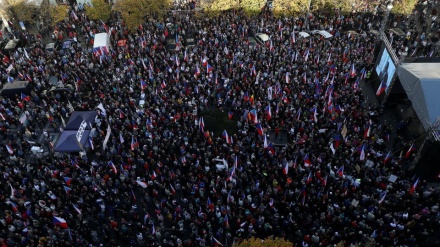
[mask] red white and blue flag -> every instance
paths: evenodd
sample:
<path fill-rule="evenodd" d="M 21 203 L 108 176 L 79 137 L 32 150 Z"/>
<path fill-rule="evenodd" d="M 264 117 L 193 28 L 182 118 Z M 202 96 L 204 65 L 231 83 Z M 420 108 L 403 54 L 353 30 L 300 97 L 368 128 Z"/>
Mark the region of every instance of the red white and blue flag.
<path fill-rule="evenodd" d="M 118 172 L 117 169 L 112 161 L 109 161 L 108 164 L 108 166 L 112 169 L 115 174 Z"/>
<path fill-rule="evenodd" d="M 12 155 L 14 152 L 12 148 L 8 145 L 5 145 L 7 150 L 10 155 Z"/>
<path fill-rule="evenodd" d="M 415 145 L 414 143 L 413 143 L 408 150 L 405 155 L 405 158 L 409 158 L 414 151 L 416 150 Z"/>
<path fill-rule="evenodd" d="M 311 162 L 307 153 L 304 158 L 304 166 L 306 167 L 310 167 L 311 166 Z"/>
<path fill-rule="evenodd" d="M 54 225 L 57 225 L 65 229 L 69 228 L 68 227 L 68 224 L 67 223 L 64 219 L 60 217 L 55 217 L 54 215 L 53 220 Z"/>
<path fill-rule="evenodd" d="M 207 64 L 206 67 L 207 67 L 207 71 L 208 75 L 212 70 L 213 72 L 213 67 L 211 65 Z"/>
<path fill-rule="evenodd" d="M 419 180 L 419 177 L 411 187 L 409 193 L 410 194 L 412 194 L 417 188 Z"/>
<path fill-rule="evenodd" d="M 63 177 L 64 181 L 68 187 L 69 185 L 70 187 L 71 181 L 72 183 L 72 178 L 68 177 Z"/>

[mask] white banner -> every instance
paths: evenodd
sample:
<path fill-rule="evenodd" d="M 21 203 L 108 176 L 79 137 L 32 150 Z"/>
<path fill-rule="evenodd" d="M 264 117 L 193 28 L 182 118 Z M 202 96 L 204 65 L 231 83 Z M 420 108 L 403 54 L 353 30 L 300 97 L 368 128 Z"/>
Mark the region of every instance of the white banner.
<path fill-rule="evenodd" d="M 111 132 L 110 124 L 109 126 L 108 124 L 107 133 L 105 139 L 103 143 L 103 149 L 105 152 L 107 142 L 108 142 Z"/>

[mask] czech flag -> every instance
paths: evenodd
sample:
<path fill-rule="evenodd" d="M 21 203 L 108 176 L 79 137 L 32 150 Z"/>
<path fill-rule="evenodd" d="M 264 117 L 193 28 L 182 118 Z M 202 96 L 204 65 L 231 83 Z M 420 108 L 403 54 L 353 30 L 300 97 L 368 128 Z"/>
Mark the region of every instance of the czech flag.
<path fill-rule="evenodd" d="M 12 148 L 8 145 L 5 145 L 7 150 L 10 155 L 12 155 L 14 152 Z"/>
<path fill-rule="evenodd" d="M 22 93 L 21 94 L 21 100 L 26 101 L 30 101 L 30 97 Z"/>
<path fill-rule="evenodd" d="M 409 194 L 412 194 L 417 188 L 419 180 L 419 177 L 415 182 L 410 189 Z"/>
<path fill-rule="evenodd" d="M 207 71 L 208 75 L 212 70 L 213 72 L 213 67 L 211 65 L 207 64 L 206 67 L 207 67 Z"/>
<path fill-rule="evenodd" d="M 386 82 L 382 82 L 379 86 L 379 87 L 376 92 L 376 96 L 379 96 L 386 91 L 387 87 Z"/>
<path fill-rule="evenodd" d="M 344 166 L 342 166 L 337 170 L 337 174 L 341 177 L 343 177 L 344 171 Z"/>
<path fill-rule="evenodd" d="M 270 153 L 274 155 L 275 153 L 275 149 L 272 143 L 269 143 L 267 147 L 267 149 L 268 149 Z"/>
<path fill-rule="evenodd" d="M 140 80 L 141 88 L 143 91 L 146 86 L 147 88 L 147 86 L 146 82 L 142 79 Z"/>
<path fill-rule="evenodd" d="M 307 153 L 304 158 L 304 166 L 306 167 L 310 167 L 311 166 L 311 162 Z"/>
<path fill-rule="evenodd" d="M 268 122 L 271 118 L 271 109 L 269 104 L 265 109 L 266 114 L 266 118 Z"/>
<path fill-rule="evenodd" d="M 66 193 L 69 194 L 72 189 L 66 186 L 63 186 Z"/>
<path fill-rule="evenodd" d="M 354 66 L 354 65 L 353 63 L 351 67 L 350 74 L 351 78 L 354 78 L 356 75 L 356 70 Z"/>
<path fill-rule="evenodd" d="M 263 129 L 260 123 L 256 123 L 258 124 L 255 124 L 255 126 L 259 135 L 262 136 L 263 134 Z"/>
<path fill-rule="evenodd" d="M 391 151 L 389 151 L 385 157 L 383 161 L 383 163 L 384 165 L 388 163 L 391 159 Z"/>
<path fill-rule="evenodd" d="M 54 215 L 53 220 L 54 225 L 57 225 L 65 229 L 69 228 L 68 227 L 67 223 L 63 218 L 57 217 L 55 217 Z"/>
<path fill-rule="evenodd" d="M 405 158 L 409 158 L 414 151 L 416 150 L 415 145 L 414 143 L 413 143 L 408 150 L 405 155 Z"/>
<path fill-rule="evenodd" d="M 132 137 L 131 145 L 131 149 L 132 151 L 139 146 L 139 142 L 138 144 L 137 139 L 136 140 Z"/>
<path fill-rule="evenodd" d="M 283 174 L 287 176 L 289 167 L 288 168 L 288 163 L 286 162 L 285 166 L 283 168 Z"/>
<path fill-rule="evenodd" d="M 225 138 L 226 142 L 228 143 L 226 144 L 230 144 L 230 139 L 228 134 L 226 130 L 224 130 L 222 134 L 222 137 Z"/>
<path fill-rule="evenodd" d="M 110 166 L 115 174 L 118 172 L 116 167 L 115 166 L 112 161 L 109 161 L 108 164 L 108 166 Z"/>
<path fill-rule="evenodd" d="M 11 201 L 10 203 L 11 203 L 12 208 L 14 212 L 19 212 L 18 207 L 18 205 Z"/>
<path fill-rule="evenodd" d="M 64 180 L 67 186 L 71 186 L 70 185 L 72 181 L 72 178 L 68 177 L 63 177 Z"/>
<path fill-rule="evenodd" d="M 231 120 L 233 116 L 234 113 L 231 111 L 229 111 L 228 114 L 228 119 Z"/>
<path fill-rule="evenodd" d="M 306 184 L 310 184 L 308 183 L 312 182 L 313 177 L 312 176 L 312 172 L 310 171 L 306 181 Z"/>

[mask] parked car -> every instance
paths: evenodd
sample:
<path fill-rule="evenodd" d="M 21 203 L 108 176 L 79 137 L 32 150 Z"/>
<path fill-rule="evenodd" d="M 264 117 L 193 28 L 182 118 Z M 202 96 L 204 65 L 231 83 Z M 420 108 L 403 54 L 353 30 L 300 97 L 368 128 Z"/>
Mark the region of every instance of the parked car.
<path fill-rule="evenodd" d="M 270 40 L 270 38 L 267 34 L 261 33 L 256 33 L 254 36 L 254 37 L 256 41 L 257 42 L 261 45 L 263 46 L 266 42 Z"/>

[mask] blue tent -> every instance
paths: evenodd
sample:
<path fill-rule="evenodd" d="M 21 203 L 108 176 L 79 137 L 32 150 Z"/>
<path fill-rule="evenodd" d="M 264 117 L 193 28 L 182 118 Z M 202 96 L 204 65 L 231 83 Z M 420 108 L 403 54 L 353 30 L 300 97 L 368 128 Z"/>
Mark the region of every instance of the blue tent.
<path fill-rule="evenodd" d="M 64 129 L 65 130 L 78 130 L 82 124 L 85 125 L 85 129 L 89 130 L 93 127 L 90 127 L 95 123 L 95 119 L 97 115 L 97 111 L 74 111 L 68 121 Z"/>
<path fill-rule="evenodd" d="M 90 132 L 90 130 L 77 131 L 78 130 L 66 130 L 61 133 L 61 134 L 54 148 L 55 153 L 56 152 L 68 153 L 75 152 L 79 152 L 83 150 L 85 145 L 88 144 L 87 142 Z"/>

